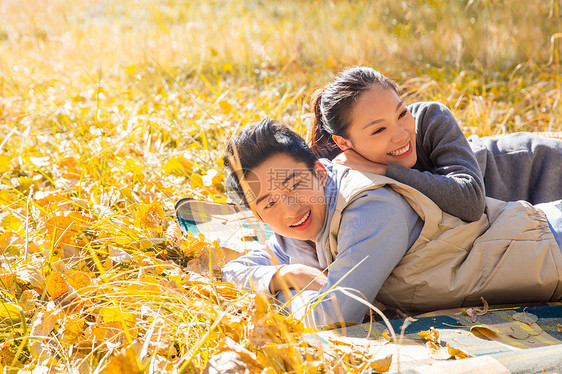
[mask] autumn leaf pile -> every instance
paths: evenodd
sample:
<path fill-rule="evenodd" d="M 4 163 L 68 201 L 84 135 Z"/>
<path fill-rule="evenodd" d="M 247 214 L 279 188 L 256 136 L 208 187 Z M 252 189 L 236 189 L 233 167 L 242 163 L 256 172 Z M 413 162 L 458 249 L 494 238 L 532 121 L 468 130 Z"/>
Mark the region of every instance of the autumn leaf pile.
<path fill-rule="evenodd" d="M 2 367 L 32 370 L 92 372 L 121 370 L 175 372 L 199 372 L 215 354 L 228 351 L 246 365 L 262 369 L 291 370 L 303 365 L 305 347 L 301 337 L 303 326 L 277 314 L 270 304 L 230 284 L 222 283 L 213 274 L 225 261 L 216 243 L 207 243 L 203 236 L 183 236 L 173 219 L 173 204 L 179 197 L 187 195 L 224 200 L 222 174 L 212 167 L 205 170 L 195 164 L 197 149 L 182 152 L 164 144 L 165 135 L 149 121 L 122 121 L 118 116 L 124 112 L 110 113 L 91 104 L 103 96 L 99 90 L 93 97 L 83 95 L 68 101 L 70 110 L 53 118 L 43 118 L 45 130 L 31 138 L 15 130 L 6 144 L 9 151 L 1 155 L 1 230 L 2 263 L 0 280 L 2 287 L 0 363 Z M 221 161 L 215 151 L 200 152 L 219 166 Z M 157 103 L 147 103 L 148 110 L 157 110 Z M 18 114 L 5 111 L 8 121 Z M 142 140 L 133 139 L 136 130 Z"/>
<path fill-rule="evenodd" d="M 549 20 L 559 13 L 546 2 L 534 0 L 529 8 L 501 2 L 418 2 L 306 2 L 295 0 L 277 3 L 212 0 L 200 2 L 164 1 L 57 0 L 47 1 L 0 1 L 0 368 L 7 371 L 88 373 L 111 372 L 219 372 L 229 366 L 233 372 L 360 372 L 368 367 L 383 371 L 391 358 L 375 357 L 371 349 L 342 348 L 331 354 L 307 345 L 302 324 L 278 313 L 268 301 L 221 281 L 219 269 L 225 254 L 204 236 L 182 235 L 174 220 L 173 204 L 181 197 L 226 201 L 221 156 L 228 138 L 245 124 L 270 117 L 289 124 L 304 135 L 312 119 L 308 105 L 311 93 L 345 66 L 361 64 L 374 66 L 400 82 L 406 101 L 438 99 L 451 109 L 468 135 L 523 130 L 559 130 L 562 119 L 560 106 L 559 41 Z M 490 45 L 478 46 L 484 32 Z M 548 20 L 534 23 L 533 17 Z"/>

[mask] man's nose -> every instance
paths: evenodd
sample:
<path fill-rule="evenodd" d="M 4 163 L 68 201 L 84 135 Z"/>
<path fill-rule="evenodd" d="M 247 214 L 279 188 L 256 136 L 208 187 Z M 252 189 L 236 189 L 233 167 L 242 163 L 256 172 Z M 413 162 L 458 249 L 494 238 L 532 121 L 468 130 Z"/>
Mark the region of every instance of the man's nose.
<path fill-rule="evenodd" d="M 299 214 L 300 209 L 300 205 L 301 205 L 299 201 L 298 196 L 289 194 L 284 196 L 286 200 L 284 205 L 285 205 L 286 212 L 288 217 L 293 217 Z"/>

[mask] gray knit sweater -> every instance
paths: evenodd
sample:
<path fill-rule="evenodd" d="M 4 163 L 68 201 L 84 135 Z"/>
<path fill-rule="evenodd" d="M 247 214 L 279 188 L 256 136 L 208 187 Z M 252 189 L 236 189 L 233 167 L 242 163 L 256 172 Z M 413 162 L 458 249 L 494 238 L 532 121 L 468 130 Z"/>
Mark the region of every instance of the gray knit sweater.
<path fill-rule="evenodd" d="M 484 197 L 487 196 L 506 201 L 526 200 L 534 204 L 562 199 L 562 140 L 540 137 L 527 133 L 518 133 L 507 136 L 483 137 L 472 136 L 467 140 L 450 111 L 442 104 L 435 102 L 418 102 L 407 107 L 415 118 L 416 129 L 417 163 L 410 169 L 397 164 L 388 164 L 386 176 L 407 184 L 419 190 L 434 201 L 441 209 L 466 221 L 478 220 L 484 211 Z"/>
<path fill-rule="evenodd" d="M 507 201 L 516 200 L 525 200 L 535 204 L 562 199 L 562 140 L 558 139 L 541 137 L 524 132 L 504 136 L 486 137 L 471 136 L 468 140 L 476 156 L 484 175 L 486 194 L 488 196 Z"/>
<path fill-rule="evenodd" d="M 418 102 L 407 107 L 415 119 L 417 162 L 412 169 L 396 164 L 391 164 L 387 166 L 386 176 L 416 188 L 430 198 L 444 211 L 467 221 L 474 221 L 480 218 L 484 211 L 485 201 L 485 193 L 482 175 L 477 161 L 465 136 L 462 132 L 451 112 L 443 105 L 437 102 Z"/>

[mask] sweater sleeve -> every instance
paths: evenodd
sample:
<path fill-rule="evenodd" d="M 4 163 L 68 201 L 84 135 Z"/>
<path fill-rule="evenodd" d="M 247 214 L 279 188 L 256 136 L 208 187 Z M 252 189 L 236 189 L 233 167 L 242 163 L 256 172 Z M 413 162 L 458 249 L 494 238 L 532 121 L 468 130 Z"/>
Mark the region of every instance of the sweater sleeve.
<path fill-rule="evenodd" d="M 418 159 L 416 165 L 412 169 L 396 164 L 388 164 L 386 176 L 416 188 L 430 198 L 444 211 L 467 221 L 474 221 L 479 219 L 484 212 L 485 202 L 485 190 L 481 171 L 477 161 L 465 137 L 452 114 L 444 105 L 436 102 L 412 104 L 409 108 L 416 121 L 416 150 Z"/>

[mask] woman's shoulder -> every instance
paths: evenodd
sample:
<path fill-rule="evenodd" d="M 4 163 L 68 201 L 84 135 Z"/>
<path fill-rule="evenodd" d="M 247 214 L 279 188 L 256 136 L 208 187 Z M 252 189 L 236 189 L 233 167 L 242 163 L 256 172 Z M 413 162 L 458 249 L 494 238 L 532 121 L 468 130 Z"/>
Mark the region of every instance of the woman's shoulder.
<path fill-rule="evenodd" d="M 434 101 L 428 101 L 424 102 L 417 102 L 408 106 L 408 108 L 414 117 L 417 136 L 424 138 L 431 136 L 435 136 L 438 138 L 453 134 L 460 132 L 457 122 L 450 110 L 443 104 L 435 101 Z"/>
<path fill-rule="evenodd" d="M 409 111 L 416 117 L 422 115 L 427 114 L 431 114 L 438 115 L 444 113 L 450 115 L 451 111 L 443 104 L 439 102 L 435 101 L 422 101 L 420 102 L 416 102 L 408 106 Z"/>

